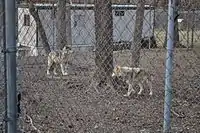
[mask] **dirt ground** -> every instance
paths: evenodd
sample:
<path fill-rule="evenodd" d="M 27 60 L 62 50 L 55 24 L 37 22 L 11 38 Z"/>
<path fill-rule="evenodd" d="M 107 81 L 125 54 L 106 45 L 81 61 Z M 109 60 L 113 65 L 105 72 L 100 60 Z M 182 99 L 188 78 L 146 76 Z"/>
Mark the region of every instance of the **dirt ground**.
<path fill-rule="evenodd" d="M 140 65 L 145 68 L 154 75 L 153 88 L 153 96 L 148 96 L 148 90 L 145 90 L 144 94 L 140 96 L 133 94 L 128 98 L 122 96 L 127 91 L 121 86 L 116 86 L 116 92 L 114 92 L 108 88 L 100 88 L 100 93 L 97 93 L 94 88 L 89 87 L 93 71 L 95 70 L 94 57 L 93 53 L 89 52 L 75 52 L 70 67 L 70 75 L 57 78 L 51 78 L 46 76 L 46 57 L 25 57 L 18 60 L 18 71 L 20 72 L 20 76 L 18 80 L 19 90 L 22 94 L 22 117 L 25 113 L 33 119 L 33 125 L 23 120 L 21 117 L 21 123 L 23 126 L 26 133 L 34 128 L 32 127 L 34 126 L 43 133 L 158 133 L 162 132 L 164 118 L 163 114 L 164 106 L 164 85 L 165 61 L 166 51 L 162 49 L 155 49 L 153 50 L 142 50 Z M 171 127 L 173 133 L 198 133 L 200 130 L 200 108 L 199 104 L 200 98 L 200 59 L 197 51 L 180 49 L 176 49 L 174 56 L 174 63 L 172 105 L 172 119 Z M 114 52 L 114 64 L 130 65 L 130 51 Z"/>

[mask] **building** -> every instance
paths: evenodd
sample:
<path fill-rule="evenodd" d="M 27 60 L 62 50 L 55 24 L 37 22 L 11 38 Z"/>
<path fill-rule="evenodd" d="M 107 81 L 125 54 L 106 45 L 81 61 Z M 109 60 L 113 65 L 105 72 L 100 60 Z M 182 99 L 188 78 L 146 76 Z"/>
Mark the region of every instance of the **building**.
<path fill-rule="evenodd" d="M 95 37 L 94 8 L 94 4 L 71 4 L 71 18 L 72 40 L 72 47 L 93 47 L 95 43 Z M 113 38 L 114 42 L 125 41 L 133 41 L 133 36 L 135 17 L 136 5 L 127 5 L 123 4 L 123 5 L 116 4 L 112 5 L 113 11 Z M 30 14 L 27 6 L 19 5 L 18 10 L 18 44 L 21 45 L 34 47 L 38 47 L 42 46 L 41 43 L 40 38 L 37 31 L 36 24 L 33 18 Z M 55 14 L 56 4 L 35 4 L 35 6 L 38 10 L 39 15 L 43 25 L 51 48 L 55 48 L 56 44 L 56 16 Z M 149 6 L 150 5 L 145 5 L 145 9 L 143 31 L 143 37 L 153 36 L 154 20 L 154 14 L 153 12 L 154 8 Z"/>

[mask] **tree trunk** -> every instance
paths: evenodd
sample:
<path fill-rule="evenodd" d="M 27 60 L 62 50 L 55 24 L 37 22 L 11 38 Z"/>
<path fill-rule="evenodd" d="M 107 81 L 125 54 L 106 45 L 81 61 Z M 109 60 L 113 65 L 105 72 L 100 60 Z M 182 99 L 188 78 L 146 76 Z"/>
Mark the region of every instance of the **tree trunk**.
<path fill-rule="evenodd" d="M 110 81 L 113 68 L 113 37 L 112 39 L 113 31 L 113 27 L 112 10 L 112 6 L 111 0 L 95 0 L 95 29 L 96 41 L 95 62 L 98 68 L 95 74 L 96 75 L 95 78 L 97 78 L 98 82 L 97 84 L 102 83 L 107 83 L 107 85 L 111 83 Z"/>
<path fill-rule="evenodd" d="M 174 22 L 174 47 L 181 47 L 184 46 L 180 44 L 179 36 L 179 32 L 178 19 L 179 14 L 178 13 L 179 0 L 176 0 L 176 8 L 174 10 L 174 17 L 175 15 Z M 167 24 L 166 29 L 165 40 L 164 45 L 165 49 L 167 46 L 167 40 L 168 30 L 168 26 Z M 167 17 L 167 22 L 168 20 L 168 15 Z"/>
<path fill-rule="evenodd" d="M 30 0 L 28 6 L 29 4 L 29 11 L 30 13 L 33 17 L 36 23 L 37 28 L 41 38 L 43 46 L 45 50 L 46 55 L 47 54 L 51 51 L 50 49 L 50 45 L 49 45 L 47 37 L 43 26 L 38 13 L 36 8 L 34 6 L 32 2 Z"/>
<path fill-rule="evenodd" d="M 137 8 L 136 13 L 136 17 L 134 31 L 133 39 L 133 43 L 131 47 L 132 53 L 132 67 L 137 67 L 139 66 L 140 54 L 141 45 L 142 33 L 143 27 L 144 15 L 145 7 L 144 9 L 145 1 L 146 0 L 138 0 Z"/>
<path fill-rule="evenodd" d="M 181 45 L 179 39 L 179 33 L 178 20 L 178 12 L 179 0 L 176 0 L 176 4 L 175 2 L 176 6 L 176 7 L 174 11 L 174 14 L 175 18 L 174 19 L 175 23 L 174 21 L 175 26 L 174 33 L 175 37 L 174 35 L 174 47 L 181 47 Z"/>
<path fill-rule="evenodd" d="M 69 0 L 65 1 L 67 0 L 58 0 L 57 5 L 57 16 L 56 14 L 57 21 L 57 25 L 56 23 L 57 29 L 57 36 L 56 40 L 58 49 L 62 49 L 65 45 L 66 46 L 70 47 L 72 45 L 71 28 L 71 16 L 70 3 L 69 5 L 70 1 Z"/>
<path fill-rule="evenodd" d="M 164 41 L 163 48 L 166 48 L 167 46 L 167 42 L 168 28 L 168 11 L 167 7 L 164 7 L 164 12 L 166 12 L 166 25 L 164 26 L 165 34 L 165 39 L 164 37 L 165 40 Z"/>

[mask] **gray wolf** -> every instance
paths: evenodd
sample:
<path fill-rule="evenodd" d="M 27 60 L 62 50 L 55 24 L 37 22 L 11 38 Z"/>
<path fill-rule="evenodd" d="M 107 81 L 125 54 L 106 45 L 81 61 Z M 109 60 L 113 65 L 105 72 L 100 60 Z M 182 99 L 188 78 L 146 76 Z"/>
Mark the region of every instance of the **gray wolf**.
<path fill-rule="evenodd" d="M 135 87 L 135 85 L 139 85 L 140 88 L 140 92 L 139 90 L 138 95 L 141 95 L 144 89 L 143 84 L 146 82 L 148 84 L 150 92 L 149 95 L 152 95 L 153 94 L 152 89 L 152 82 L 153 78 L 152 75 L 149 74 L 144 68 L 136 67 L 127 67 L 115 66 L 113 70 L 112 77 L 116 76 L 118 77 L 122 77 L 122 78 L 128 85 L 128 90 L 127 94 L 123 95 L 126 96 L 130 96 L 131 93 L 135 93 L 135 91 L 133 87 Z"/>
<path fill-rule="evenodd" d="M 73 52 L 71 49 L 72 48 L 67 48 L 66 46 L 61 50 L 51 51 L 48 55 L 48 62 L 47 71 L 47 75 L 50 75 L 50 72 L 53 68 L 53 74 L 55 75 L 59 74 L 57 72 L 58 67 L 60 66 L 61 71 L 62 75 L 68 75 L 68 74 L 64 69 L 64 65 L 68 65 L 69 62 L 71 58 L 71 56 Z"/>

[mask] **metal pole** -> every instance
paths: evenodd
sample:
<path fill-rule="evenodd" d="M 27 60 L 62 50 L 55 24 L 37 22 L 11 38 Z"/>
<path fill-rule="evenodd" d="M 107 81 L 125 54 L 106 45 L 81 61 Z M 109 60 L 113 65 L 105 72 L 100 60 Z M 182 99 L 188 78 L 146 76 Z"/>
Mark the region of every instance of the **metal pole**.
<path fill-rule="evenodd" d="M 6 25 L 6 55 L 7 61 L 6 59 L 7 69 L 7 110 L 7 129 L 8 133 L 16 133 L 17 131 L 17 106 L 16 85 L 16 15 L 16 5 L 15 0 L 6 0 L 5 3 L 5 7 Z"/>
<path fill-rule="evenodd" d="M 0 17 L 1 34 L 0 36 L 2 37 L 1 40 L 1 44 L 3 45 L 2 49 L 3 47 L 2 51 L 4 54 L 4 86 L 5 94 L 4 92 L 5 96 L 5 103 L 4 101 L 5 107 L 5 114 L 4 118 L 6 121 L 7 114 L 7 110 L 6 112 L 7 106 L 7 95 L 6 97 L 7 91 L 7 82 L 6 78 L 7 80 L 6 75 L 6 56 L 4 50 L 5 52 L 5 46 L 6 48 L 5 43 L 5 0 L 1 0 L 0 3 L 0 7 L 1 5 L 0 10 L 1 10 L 0 13 L 1 16 Z M 5 132 L 7 133 L 7 123 L 5 123 Z"/>
<path fill-rule="evenodd" d="M 175 22 L 174 23 L 175 15 L 174 17 L 175 4 L 176 0 L 169 0 L 168 13 L 169 14 L 168 19 L 168 34 L 167 48 L 166 63 L 165 80 L 165 94 L 164 111 L 164 127 L 163 132 L 165 133 L 169 133 L 170 131 L 170 125 L 171 121 L 170 116 L 172 96 L 172 78 L 173 62 L 174 38 Z"/>

